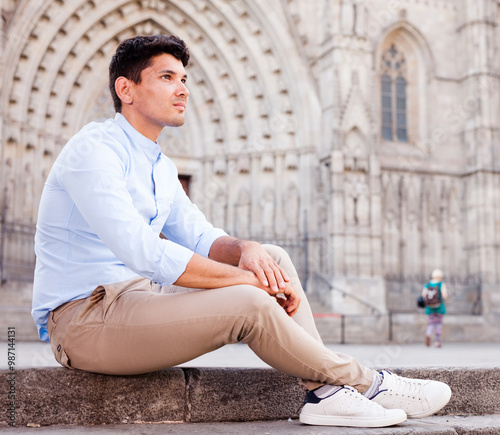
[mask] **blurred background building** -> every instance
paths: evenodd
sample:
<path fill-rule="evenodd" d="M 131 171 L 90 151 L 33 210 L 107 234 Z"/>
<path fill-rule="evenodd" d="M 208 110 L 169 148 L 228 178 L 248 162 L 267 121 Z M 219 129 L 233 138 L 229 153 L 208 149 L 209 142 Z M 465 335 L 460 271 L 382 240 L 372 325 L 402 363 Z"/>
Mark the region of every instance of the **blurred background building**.
<path fill-rule="evenodd" d="M 335 334 L 337 318 L 326 313 L 344 314 L 340 321 L 351 320 L 350 334 L 356 340 L 387 339 L 410 341 L 421 337 L 416 297 L 433 268 L 443 269 L 450 291 L 448 330 L 449 339 L 497 340 L 500 310 L 500 1 L 494 0 L 1 0 L 0 226 L 1 324 L 17 326 L 19 337 L 34 338 L 36 329 L 29 315 L 34 262 L 33 243 L 38 203 L 46 176 L 64 143 L 87 122 L 114 116 L 108 89 L 107 67 L 119 41 L 137 34 L 176 34 L 187 42 L 192 58 L 188 71 L 191 95 L 185 126 L 165 129 L 158 140 L 164 152 L 174 160 L 186 190 L 212 222 L 235 236 L 280 244 L 290 252 L 317 310 L 326 315 L 317 320 Z"/>

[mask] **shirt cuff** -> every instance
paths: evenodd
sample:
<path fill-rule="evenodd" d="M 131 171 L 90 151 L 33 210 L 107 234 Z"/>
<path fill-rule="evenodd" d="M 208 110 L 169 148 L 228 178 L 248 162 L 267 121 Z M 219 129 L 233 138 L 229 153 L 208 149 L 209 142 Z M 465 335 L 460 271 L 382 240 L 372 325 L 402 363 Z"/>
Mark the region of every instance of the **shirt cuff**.
<path fill-rule="evenodd" d="M 154 282 L 164 286 L 170 285 L 177 281 L 180 276 L 184 273 L 189 262 L 194 254 L 191 250 L 168 240 L 165 243 L 164 249 L 156 269 L 151 279 Z"/>
<path fill-rule="evenodd" d="M 39 336 L 40 340 L 46 342 L 50 342 L 48 332 L 46 325 L 37 325 Z"/>
<path fill-rule="evenodd" d="M 208 257 L 211 247 L 215 240 L 223 236 L 229 235 L 223 230 L 218 228 L 214 228 L 204 232 L 202 239 L 198 243 L 195 250 L 196 253 L 205 257 Z"/>

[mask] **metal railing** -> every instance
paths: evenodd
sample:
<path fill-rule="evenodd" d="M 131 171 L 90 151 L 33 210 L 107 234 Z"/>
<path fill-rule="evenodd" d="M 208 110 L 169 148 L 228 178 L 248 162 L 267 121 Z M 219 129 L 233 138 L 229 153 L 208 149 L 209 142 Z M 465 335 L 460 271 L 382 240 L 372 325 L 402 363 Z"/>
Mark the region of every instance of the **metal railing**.
<path fill-rule="evenodd" d="M 369 309 L 371 314 L 379 315 L 383 314 L 382 313 L 379 308 L 359 297 L 353 294 L 334 285 L 324 276 L 318 272 L 314 272 L 312 275 L 313 280 L 319 281 L 323 284 L 327 286 L 329 290 L 336 292 L 342 295 L 342 297 L 350 299 Z"/>
<path fill-rule="evenodd" d="M 34 243 L 35 226 L 29 224 L 5 221 L 2 216 L 0 235 L 0 282 L 13 281 L 29 282 L 33 280 L 35 264 Z"/>

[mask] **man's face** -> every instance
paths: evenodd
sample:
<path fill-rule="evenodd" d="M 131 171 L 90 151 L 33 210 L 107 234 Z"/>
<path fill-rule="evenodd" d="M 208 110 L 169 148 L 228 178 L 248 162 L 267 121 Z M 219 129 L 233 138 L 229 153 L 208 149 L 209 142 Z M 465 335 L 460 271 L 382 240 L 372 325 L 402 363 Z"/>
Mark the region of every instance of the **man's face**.
<path fill-rule="evenodd" d="M 187 75 L 182 62 L 169 54 L 162 54 L 152 58 L 152 64 L 141 72 L 141 83 L 130 83 L 133 100 L 130 105 L 122 104 L 122 110 L 124 115 L 130 114 L 135 122 L 132 123 L 138 130 L 149 138 L 155 140 L 165 126 L 180 126 L 184 124 L 185 118 L 185 113 L 189 92 L 186 86 Z"/>

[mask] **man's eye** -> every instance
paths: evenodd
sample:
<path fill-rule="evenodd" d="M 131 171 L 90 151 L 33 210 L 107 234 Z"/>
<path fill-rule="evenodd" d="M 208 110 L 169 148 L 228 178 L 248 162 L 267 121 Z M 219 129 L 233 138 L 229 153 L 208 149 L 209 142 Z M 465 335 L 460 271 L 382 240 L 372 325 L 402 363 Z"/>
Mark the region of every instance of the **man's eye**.
<path fill-rule="evenodd" d="M 165 75 L 161 77 L 164 78 L 165 78 L 169 80 L 171 79 L 171 76 L 169 75 Z"/>

